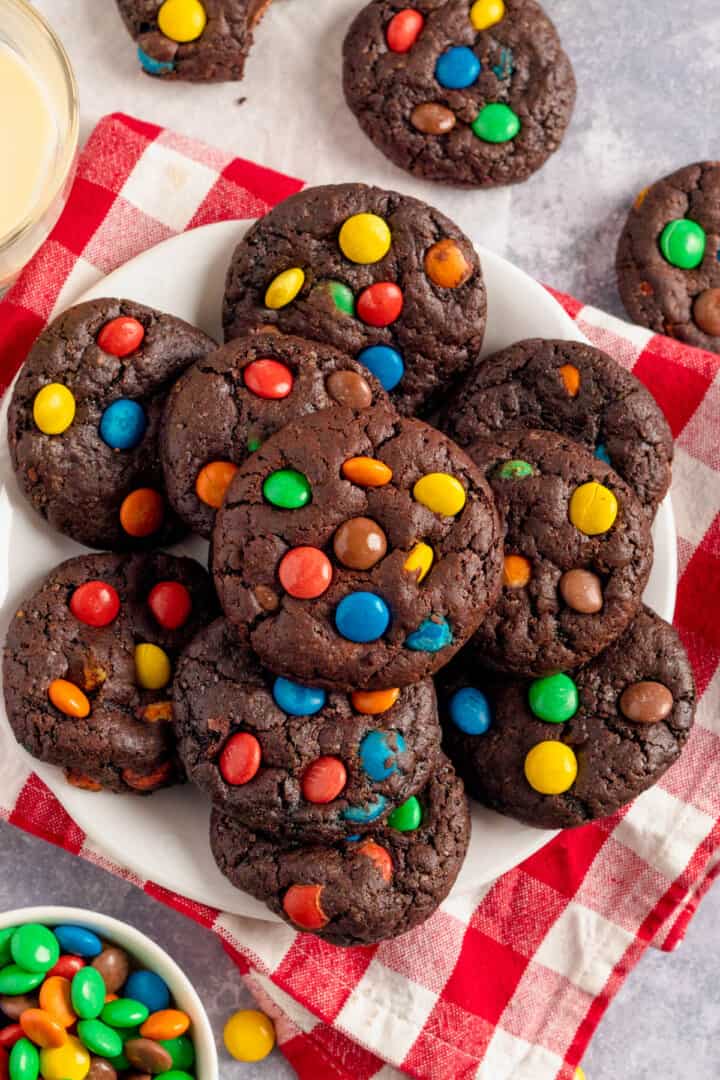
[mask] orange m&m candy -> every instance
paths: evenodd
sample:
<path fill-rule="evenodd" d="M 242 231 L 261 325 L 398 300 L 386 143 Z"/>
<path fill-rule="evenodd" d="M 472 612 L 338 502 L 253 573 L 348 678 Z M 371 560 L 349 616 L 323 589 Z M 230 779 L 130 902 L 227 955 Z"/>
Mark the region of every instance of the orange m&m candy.
<path fill-rule="evenodd" d="M 132 537 L 139 538 L 147 537 L 155 533 L 161 528 L 164 517 L 164 501 L 160 493 L 150 488 L 140 488 L 130 493 L 123 502 L 120 509 L 120 523 L 125 532 Z"/>
<path fill-rule="evenodd" d="M 288 551 L 280 562 L 278 573 L 280 581 L 284 589 L 290 596 L 300 599 L 312 599 L 321 596 L 330 585 L 332 577 L 332 566 L 326 555 L 318 548 L 311 546 L 299 546 Z"/>
<path fill-rule="evenodd" d="M 427 251 L 424 261 L 424 268 L 427 275 L 433 283 L 441 287 L 453 289 L 460 287 L 469 279 L 473 271 L 473 267 L 462 251 L 456 240 L 446 238 L 437 242 Z"/>
<path fill-rule="evenodd" d="M 399 688 L 390 688 L 385 690 L 373 691 L 353 691 L 351 698 L 353 708 L 358 712 L 364 715 L 378 715 L 390 709 L 398 699 L 400 692 Z"/>
<path fill-rule="evenodd" d="M 90 712 L 90 703 L 87 697 L 75 684 L 63 679 L 56 679 L 51 682 L 48 688 L 48 695 L 53 705 L 66 715 L 78 718 L 86 718 Z"/>
<path fill-rule="evenodd" d="M 324 886 L 311 884 L 293 884 L 287 891 L 283 899 L 283 909 L 292 922 L 303 930 L 317 930 L 327 925 L 329 919 L 321 905 L 321 898 Z"/>
<path fill-rule="evenodd" d="M 386 882 L 391 880 L 393 872 L 393 865 L 391 856 L 387 850 L 372 840 L 367 840 L 358 845 L 357 852 L 371 859 Z"/>
<path fill-rule="evenodd" d="M 262 359 L 251 362 L 243 369 L 243 377 L 246 387 L 255 395 L 261 398 L 272 400 L 279 400 L 288 396 L 292 391 L 294 380 L 293 374 L 286 365 L 273 359 Z"/>
<path fill-rule="evenodd" d="M 70 978 L 57 975 L 50 975 L 41 986 L 39 993 L 39 1007 L 65 1029 L 70 1028 L 77 1018 L 72 1006 L 71 995 L 71 979 L 84 964 L 80 958 L 64 956 L 57 962 L 70 960 L 74 961 L 73 967 L 79 961 L 80 965 Z"/>
<path fill-rule="evenodd" d="M 324 804 L 333 801 L 343 790 L 347 781 L 347 774 L 344 764 L 340 759 L 330 756 L 323 756 L 312 762 L 305 771 L 302 778 L 302 790 L 304 798 L 309 802 L 317 804 Z"/>
<path fill-rule="evenodd" d="M 31 1008 L 25 1010 L 21 1015 L 19 1021 L 23 1031 L 27 1038 L 41 1048 L 57 1048 L 65 1044 L 67 1040 L 67 1033 L 64 1027 L 48 1013 L 39 1008 Z"/>
<path fill-rule="evenodd" d="M 255 736 L 247 732 L 241 732 L 231 736 L 225 744 L 219 758 L 219 768 L 224 780 L 229 784 L 237 786 L 247 783 L 257 774 L 261 761 L 261 745 Z"/>
<path fill-rule="evenodd" d="M 389 483 L 392 477 L 392 470 L 383 462 L 373 458 L 361 456 L 346 460 L 341 467 L 344 477 L 359 486 L 368 487 L 379 487 Z"/>
<path fill-rule="evenodd" d="M 239 468 L 234 463 L 227 461 L 215 461 L 204 466 L 197 475 L 195 486 L 196 494 L 201 501 L 215 509 L 219 509 L 223 503 L 227 489 Z"/>
<path fill-rule="evenodd" d="M 68 784 L 82 790 L 98 792 L 102 790 L 102 785 L 96 781 L 77 770 L 66 768 L 64 771 L 65 778 Z"/>
<path fill-rule="evenodd" d="M 580 371 L 573 364 L 564 364 L 559 369 L 559 373 L 564 385 L 566 391 L 570 397 L 574 398 L 579 394 L 581 380 Z"/>
<path fill-rule="evenodd" d="M 139 1030 L 142 1037 L 158 1041 L 178 1038 L 186 1032 L 190 1026 L 190 1017 L 185 1013 L 176 1009 L 165 1009 L 151 1014 Z"/>
<path fill-rule="evenodd" d="M 504 557 L 503 572 L 503 583 L 507 588 L 517 589 L 525 587 L 530 581 L 532 572 L 529 560 L 523 556 L 517 555 L 508 555 Z"/>

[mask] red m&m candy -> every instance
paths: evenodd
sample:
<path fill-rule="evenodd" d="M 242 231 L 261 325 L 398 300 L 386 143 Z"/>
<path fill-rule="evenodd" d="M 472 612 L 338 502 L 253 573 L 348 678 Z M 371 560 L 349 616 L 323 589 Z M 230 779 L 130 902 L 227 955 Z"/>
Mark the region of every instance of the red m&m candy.
<path fill-rule="evenodd" d="M 300 599 L 312 599 L 318 597 L 328 589 L 332 578 L 332 567 L 328 558 L 320 549 L 310 546 L 299 546 L 288 551 L 281 561 L 278 571 L 280 581 L 284 589 L 290 596 Z"/>
<path fill-rule="evenodd" d="M 393 872 L 393 865 L 391 856 L 387 850 L 372 840 L 366 840 L 359 845 L 357 852 L 370 859 L 374 864 L 385 881 L 387 882 L 391 880 Z"/>
<path fill-rule="evenodd" d="M 425 21 L 423 15 L 415 9 L 407 8 L 397 13 L 388 24 L 386 32 L 386 38 L 389 49 L 394 52 L 401 53 L 406 53 L 413 47 L 423 28 Z"/>
<path fill-rule="evenodd" d="M 321 905 L 321 898 L 324 886 L 312 884 L 293 884 L 287 891 L 283 899 L 283 907 L 285 912 L 294 924 L 302 929 L 311 930 L 318 930 L 325 926 L 329 920 Z"/>
<path fill-rule="evenodd" d="M 221 774 L 226 782 L 234 786 L 238 786 L 247 783 L 255 776 L 259 769 L 261 760 L 261 747 L 256 737 L 249 733 L 243 732 L 231 736 L 225 744 L 221 753 L 219 761 L 219 767 Z"/>
<path fill-rule="evenodd" d="M 177 629 L 185 624 L 190 615 L 192 608 L 192 601 L 188 588 L 176 581 L 163 581 L 154 586 L 148 597 L 148 604 L 152 613 L 159 625 L 166 629 L 172 630 Z"/>
<path fill-rule="evenodd" d="M 302 778 L 302 792 L 305 799 L 310 803 L 322 804 L 331 802 L 341 793 L 347 783 L 347 774 L 344 764 L 340 759 L 330 756 L 325 756 L 317 759 L 310 764 L 305 771 Z"/>
<path fill-rule="evenodd" d="M 60 977 L 71 981 L 80 969 L 86 966 L 86 962 L 82 957 L 71 954 L 62 954 L 53 968 L 48 971 L 48 977 Z"/>
<path fill-rule="evenodd" d="M 87 625 L 98 628 L 108 625 L 116 618 L 120 608 L 120 600 L 117 592 L 114 587 L 100 580 L 93 580 L 80 585 L 74 592 L 70 601 L 70 610 L 77 619 Z"/>
<path fill-rule="evenodd" d="M 358 317 L 368 325 L 376 327 L 386 327 L 398 319 L 403 307 L 403 294 L 399 286 L 391 282 L 379 282 L 365 289 L 358 298 L 356 308 Z"/>
<path fill-rule="evenodd" d="M 97 342 L 100 349 L 111 355 L 121 358 L 129 355 L 138 349 L 144 338 L 145 332 L 143 325 L 136 318 L 120 316 L 105 324 L 98 335 Z"/>
<path fill-rule="evenodd" d="M 261 398 L 277 400 L 287 397 L 292 391 L 294 380 L 293 374 L 288 367 L 284 364 L 272 359 L 261 359 L 252 362 L 245 367 L 243 374 L 245 384 L 252 393 Z"/>

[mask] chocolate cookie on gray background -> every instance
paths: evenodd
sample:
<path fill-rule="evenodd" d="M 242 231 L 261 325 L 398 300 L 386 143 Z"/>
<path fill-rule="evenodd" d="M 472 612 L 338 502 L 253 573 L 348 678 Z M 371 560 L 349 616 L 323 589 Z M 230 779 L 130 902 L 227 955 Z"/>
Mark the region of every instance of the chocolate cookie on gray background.
<path fill-rule="evenodd" d="M 701 162 L 681 169 L 644 190 L 636 198 L 619 241 L 616 264 L 619 291 L 626 309 L 634 321 L 658 333 L 664 333 L 697 347 L 720 353 L 720 162 Z"/>
<path fill-rule="evenodd" d="M 439 431 L 419 421 L 389 417 L 385 408 L 357 413 L 339 407 L 311 415 L 275 434 L 242 466 L 232 482 L 217 518 L 213 539 L 213 575 L 224 612 L 235 625 L 248 630 L 251 644 L 262 664 L 274 672 L 306 684 L 346 690 L 403 687 L 424 678 L 446 663 L 477 627 L 498 595 L 502 562 L 501 530 L 490 488 L 468 456 Z"/>
<path fill-rule="evenodd" d="M 228 621 L 218 620 L 196 637 L 179 660 L 173 685 L 174 719 L 179 754 L 191 781 L 209 793 L 216 806 L 251 828 L 283 835 L 283 839 L 332 840 L 376 828 L 398 804 L 417 793 L 427 782 L 437 762 L 441 742 L 433 680 L 426 680 L 403 690 L 331 694 L 276 677 L 263 670 L 249 648 L 239 640 Z"/>
<path fill-rule="evenodd" d="M 346 99 L 365 133 L 382 152 L 398 166 L 419 177 L 454 185 L 484 188 L 527 180 L 560 146 L 574 106 L 576 86 L 572 68 L 555 28 L 539 4 L 528 0 L 416 0 L 409 6 L 402 0 L 374 0 L 357 15 L 344 43 L 344 87 Z"/>
<path fill-rule="evenodd" d="M 652 515 L 670 487 L 673 450 L 672 434 L 663 413 L 648 390 L 634 376 L 603 351 L 577 341 L 532 339 L 519 342 L 481 361 L 470 372 L 444 406 L 439 426 L 462 446 L 495 432 L 513 428 L 551 429 L 584 445 L 609 464 L 631 487 Z"/>
<path fill-rule="evenodd" d="M 274 432 L 303 415 L 341 403 L 357 411 L 382 404 L 391 409 L 386 393 L 366 368 L 333 348 L 280 334 L 260 333 L 234 340 L 192 366 L 173 387 L 167 401 L 160 441 L 160 448 L 168 496 L 173 507 L 190 528 L 208 538 L 225 491 L 237 467 Z"/>
<path fill-rule="evenodd" d="M 623 631 L 638 610 L 652 565 L 653 550 L 648 517 L 634 493 L 609 466 L 575 443 L 552 432 L 512 430 L 475 442 L 466 450 L 489 480 L 505 525 L 504 587 L 495 606 L 485 617 L 469 646 L 478 663 L 523 675 L 537 676 L 573 668 L 599 653 Z"/>
<path fill-rule="evenodd" d="M 172 728 L 171 686 L 175 656 L 218 610 L 210 581 L 202 567 L 191 559 L 156 553 L 147 555 L 87 555 L 67 560 L 52 571 L 34 595 L 21 605 L 11 622 L 4 651 L 4 697 L 9 723 L 22 747 L 40 760 L 64 767 L 70 783 L 93 790 L 149 792 L 179 779 Z"/>
<path fill-rule="evenodd" d="M 190 364 L 217 348 L 208 336 L 180 319 L 128 300 L 102 299 L 79 304 L 58 317 L 37 339 L 17 378 L 8 412 L 8 437 L 11 459 L 22 491 L 31 504 L 55 528 L 88 547 L 124 550 L 162 546 L 178 540 L 186 530 L 166 504 L 158 441 L 165 398 L 172 381 Z"/>
<path fill-rule="evenodd" d="M 283 332 L 323 341 L 349 353 L 373 372 L 404 414 L 427 413 L 480 352 L 486 320 L 486 295 L 478 257 L 469 239 L 443 214 L 417 199 L 361 184 L 344 184 L 310 188 L 286 199 L 253 226 L 235 250 L 227 276 L 223 313 L 226 341 L 259 325 L 274 324 Z"/>
<path fill-rule="evenodd" d="M 368 837 L 319 846 L 288 843 L 254 832 L 216 810 L 211 821 L 211 846 L 219 868 L 235 886 L 266 902 L 268 907 L 296 929 L 307 930 L 338 946 L 370 944 L 403 934 L 429 918 L 451 890 L 464 859 L 469 841 L 470 816 L 462 785 L 448 761 L 441 755 L 440 764 L 426 788 L 401 807 L 385 826 L 379 827 Z"/>
<path fill-rule="evenodd" d="M 147 0 L 117 0 L 120 12 L 129 32 L 138 44 L 138 56 L 143 70 L 148 74 L 168 79 L 207 82 L 238 80 L 242 78 L 246 58 L 252 44 L 254 29 L 272 0 Z"/>
<path fill-rule="evenodd" d="M 658 781 L 679 756 L 691 730 L 695 708 L 695 690 L 691 666 L 676 631 L 648 609 L 643 609 L 615 644 L 571 676 L 557 675 L 533 683 L 478 674 L 476 657 L 464 650 L 437 679 L 446 746 L 471 794 L 486 805 L 533 826 L 552 829 L 572 827 L 609 816 Z"/>

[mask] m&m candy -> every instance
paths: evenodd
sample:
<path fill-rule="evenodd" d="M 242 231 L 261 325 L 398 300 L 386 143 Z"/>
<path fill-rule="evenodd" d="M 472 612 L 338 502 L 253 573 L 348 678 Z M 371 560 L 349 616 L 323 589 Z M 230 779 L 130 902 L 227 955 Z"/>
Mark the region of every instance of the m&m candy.
<path fill-rule="evenodd" d="M 386 38 L 389 50 L 398 53 L 407 53 L 414 45 L 423 29 L 425 21 L 424 16 L 414 8 L 405 8 L 395 14 L 388 24 L 386 31 Z"/>
<path fill-rule="evenodd" d="M 285 554 L 278 568 L 278 574 L 281 585 L 290 596 L 300 599 L 314 599 L 323 594 L 328 588 L 332 579 L 332 565 L 326 555 L 318 548 L 311 546 L 300 546 L 291 549 Z"/>
<path fill-rule="evenodd" d="M 333 551 L 338 561 L 348 569 L 366 570 L 377 564 L 387 552 L 387 539 L 383 529 L 370 518 L 362 517 L 347 519 L 338 529 L 333 539 Z"/>
<path fill-rule="evenodd" d="M 465 506 L 466 496 L 465 490 L 459 480 L 449 473 L 427 473 L 417 481 L 413 488 L 413 498 L 433 512 L 446 517 L 452 517 L 458 514 Z"/>
<path fill-rule="evenodd" d="M 445 238 L 433 244 L 426 253 L 424 260 L 424 269 L 429 279 L 435 284 L 444 288 L 454 289 L 463 285 L 472 275 L 473 267 L 462 251 L 457 241 L 449 238 Z"/>
<path fill-rule="evenodd" d="M 175 63 L 171 60 L 160 60 L 152 57 L 138 45 L 137 53 L 139 61 L 144 71 L 151 75 L 156 76 L 167 74 L 171 72 L 175 69 Z"/>
<path fill-rule="evenodd" d="M 76 1015 L 82 1019 L 96 1019 L 100 1014 L 104 1006 L 107 990 L 102 976 L 98 970 L 91 966 L 87 966 L 77 973 L 72 980 L 71 989 L 71 999 L 72 1007 Z"/>
<path fill-rule="evenodd" d="M 563 723 L 572 718 L 578 710 L 579 704 L 579 697 L 576 684 L 567 674 L 558 673 L 553 675 L 538 679 L 531 683 L 528 693 L 529 704 L 533 714 L 542 720 L 551 723 Z"/>
<path fill-rule="evenodd" d="M 166 652 L 158 646 L 150 643 L 143 643 L 135 646 L 135 672 L 138 685 L 144 689 L 157 690 L 164 688 L 170 681 L 172 673 L 170 661 Z"/>
<path fill-rule="evenodd" d="M 421 583 L 430 571 L 434 560 L 434 553 L 432 548 L 427 544 L 423 542 L 419 542 L 412 549 L 406 559 L 403 568 L 407 573 L 414 575 L 417 583 Z"/>
<path fill-rule="evenodd" d="M 228 461 L 214 461 L 207 464 L 201 469 L 196 478 L 195 485 L 196 494 L 201 501 L 214 509 L 221 509 L 228 488 L 238 470 L 238 466 Z"/>
<path fill-rule="evenodd" d="M 207 21 L 207 16 L 204 6 L 197 0 L 165 0 L 158 12 L 157 19 L 159 28 L 164 35 L 173 41 L 180 43 L 186 43 L 195 40 L 201 36 L 205 29 Z"/>
<path fill-rule="evenodd" d="M 102 941 L 95 932 L 86 927 L 73 924 L 63 924 L 53 928 L 54 933 L 58 940 L 63 951 L 72 954 L 85 958 L 93 958 L 102 952 Z"/>
<path fill-rule="evenodd" d="M 385 486 L 392 478 L 392 469 L 383 462 L 374 458 L 361 456 L 346 460 L 343 464 L 341 470 L 344 477 L 357 485 L 371 488 Z"/>
<path fill-rule="evenodd" d="M 340 601 L 335 612 L 335 624 L 339 634 L 348 640 L 358 643 L 369 643 L 379 639 L 386 631 L 390 623 L 390 611 L 384 600 L 376 594 L 364 591 L 358 591 L 349 594 Z"/>
<path fill-rule="evenodd" d="M 454 693 L 449 702 L 449 712 L 450 718 L 456 727 L 467 735 L 483 735 L 488 731 L 492 720 L 491 711 L 487 696 L 475 687 L 463 687 Z"/>
<path fill-rule="evenodd" d="M 42 388 L 35 397 L 33 405 L 33 417 L 35 425 L 45 435 L 55 435 L 63 433 L 72 423 L 75 417 L 76 407 L 75 399 L 71 391 L 61 383 L 51 383 Z"/>
<path fill-rule="evenodd" d="M 286 270 L 277 275 L 267 288 L 265 296 L 265 304 L 268 308 L 276 310 L 289 305 L 297 296 L 302 288 L 305 281 L 305 274 L 302 269 L 295 267 Z"/>
<path fill-rule="evenodd" d="M 385 811 L 387 803 L 385 796 L 381 795 L 377 795 L 376 799 L 364 806 L 352 806 L 348 807 L 343 811 L 342 816 L 344 820 L 358 824 L 365 824 L 373 821 L 380 817 Z"/>
<path fill-rule="evenodd" d="M 326 705 L 326 692 L 322 689 L 307 687 L 282 677 L 277 677 L 274 682 L 272 693 L 276 704 L 284 712 L 292 716 L 311 716 L 318 712 Z"/>
<path fill-rule="evenodd" d="M 602 610 L 603 604 L 603 594 L 602 581 L 595 573 L 582 569 L 573 569 L 564 573 L 560 579 L 558 587 L 562 598 L 569 608 L 582 614 L 594 614 Z"/>
<path fill-rule="evenodd" d="M 359 353 L 357 358 L 378 380 L 386 391 L 394 389 L 403 378 L 405 369 L 402 356 L 398 350 L 390 346 L 384 345 L 374 345 L 364 349 Z"/>
<path fill-rule="evenodd" d="M 34 923 L 29 923 L 17 929 L 13 934 L 10 941 L 10 954 L 17 965 L 26 971 L 33 972 L 46 972 L 53 967 L 60 957 L 60 946 L 56 937 L 51 930 L 40 924 Z"/>
<path fill-rule="evenodd" d="M 9 1058 L 9 1073 L 11 1080 L 36 1080 L 40 1074 L 40 1057 L 37 1047 L 27 1037 L 22 1037 L 13 1045 Z"/>
<path fill-rule="evenodd" d="M 640 724 L 653 724 L 666 719 L 672 711 L 674 704 L 673 694 L 667 687 L 656 681 L 644 680 L 630 684 L 623 692 L 619 702 L 620 710 L 627 719 Z"/>
<path fill-rule="evenodd" d="M 618 514 L 618 504 L 616 496 L 609 488 L 595 481 L 591 481 L 580 486 L 574 491 L 569 503 L 569 520 L 580 532 L 591 536 L 603 534 L 613 526 Z"/>
<path fill-rule="evenodd" d="M 385 690 L 371 691 L 354 691 L 351 696 L 351 703 L 356 712 L 366 715 L 377 715 L 388 711 L 397 701 L 400 695 L 400 688 L 390 688 Z"/>
<path fill-rule="evenodd" d="M 556 741 L 545 741 L 535 745 L 528 753 L 525 760 L 524 769 L 526 778 L 531 787 L 541 794 L 552 795 L 562 794 L 572 786 L 577 776 L 578 765 L 575 754 L 571 747 Z"/>
<path fill-rule="evenodd" d="M 79 1038 L 71 1034 L 64 1045 L 58 1048 L 43 1049 L 40 1054 L 40 1069 L 43 1080 L 83 1080 L 88 1074 L 90 1066 L 90 1054 Z"/>
<path fill-rule="evenodd" d="M 303 796 L 307 801 L 317 804 L 325 804 L 331 802 L 341 794 L 347 782 L 347 772 L 344 764 L 339 758 L 331 756 L 323 756 L 312 762 L 303 773 L 301 784 Z"/>
<path fill-rule="evenodd" d="M 534 471 L 533 467 L 529 462 L 519 459 L 512 459 L 501 464 L 498 469 L 498 475 L 503 479 L 523 479 L 533 475 Z"/>
<path fill-rule="evenodd" d="M 136 318 L 121 316 L 110 321 L 104 325 L 97 337 L 97 345 L 102 351 L 119 358 L 125 357 L 136 351 L 144 340 L 145 330 L 142 324 Z"/>
<path fill-rule="evenodd" d="M 453 46 L 440 56 L 437 61 L 435 71 L 435 76 L 440 85 L 448 89 L 464 89 L 472 85 L 478 77 L 481 71 L 481 62 L 472 50 L 466 46 Z"/>
<path fill-rule="evenodd" d="M 25 1036 L 38 1047 L 61 1047 L 67 1040 L 67 1033 L 63 1026 L 43 1010 L 38 1008 L 29 1008 L 22 1012 L 20 1019 L 20 1025 Z"/>
<path fill-rule="evenodd" d="M 243 369 L 243 377 L 246 387 L 257 397 L 270 400 L 280 400 L 287 397 L 292 391 L 294 380 L 293 374 L 286 365 L 273 359 L 261 359 L 252 362 Z"/>
<path fill-rule="evenodd" d="M 402 291 L 398 285 L 392 282 L 377 282 L 361 292 L 357 300 L 356 308 L 358 317 L 368 325 L 379 328 L 389 326 L 399 318 L 403 308 L 404 300 Z"/>
<path fill-rule="evenodd" d="M 120 510 L 120 522 L 122 527 L 127 534 L 136 538 L 144 538 L 154 534 L 161 528 L 164 518 L 164 500 L 160 493 L 150 488 L 140 488 L 132 492 L 123 500 Z"/>
<path fill-rule="evenodd" d="M 505 5 L 503 0 L 475 0 L 470 10 L 470 20 L 473 27 L 479 31 L 485 30 L 495 25 L 503 19 L 505 14 Z"/>
<path fill-rule="evenodd" d="M 372 390 L 366 379 L 357 372 L 343 370 L 333 372 L 327 379 L 326 388 L 329 395 L 339 404 L 355 409 L 364 409 L 370 406 L 372 402 Z"/>
<path fill-rule="evenodd" d="M 184 626 L 192 612 L 192 599 L 189 591 L 185 585 L 175 581 L 162 581 L 155 584 L 148 597 L 148 605 L 157 623 L 165 629 L 174 630 Z"/>
<path fill-rule="evenodd" d="M 393 811 L 388 819 L 388 826 L 401 832 L 408 832 L 416 830 L 422 822 L 423 813 L 421 805 L 416 796 L 412 796 Z"/>
<path fill-rule="evenodd" d="M 51 682 L 48 688 L 48 695 L 52 704 L 65 715 L 81 719 L 87 717 L 90 713 L 90 702 L 82 690 L 73 683 L 64 679 L 56 679 Z"/>
<path fill-rule="evenodd" d="M 433 102 L 426 102 L 415 107 L 410 116 L 410 122 L 414 128 L 424 134 L 431 135 L 441 135 L 449 133 L 456 126 L 457 118 L 452 111 L 439 103 Z"/>
<path fill-rule="evenodd" d="M 352 317 L 355 313 L 355 298 L 352 289 L 343 282 L 334 280 L 320 282 L 315 288 L 329 298 L 335 310 L 335 311 Z"/>
<path fill-rule="evenodd" d="M 263 483 L 263 495 L 266 500 L 273 505 L 285 509 L 299 509 L 306 505 L 311 499 L 311 487 L 306 477 L 298 471 L 290 469 L 282 469 L 271 473 Z"/>
<path fill-rule="evenodd" d="M 140 404 L 130 399 L 122 398 L 112 403 L 103 413 L 100 423 L 99 432 L 101 438 L 112 450 L 128 450 L 137 447 L 142 440 L 147 427 L 147 419 L 144 410 Z"/>
<path fill-rule="evenodd" d="M 219 758 L 219 769 L 224 780 L 230 785 L 239 786 L 248 783 L 257 773 L 260 767 L 261 759 L 261 745 L 255 736 L 247 732 L 242 732 L 231 736 L 225 744 Z"/>
<path fill-rule="evenodd" d="M 268 1016 L 256 1010 L 242 1010 L 233 1014 L 225 1025 L 223 1033 L 224 1044 L 229 1054 L 237 1060 L 245 1062 L 255 1062 L 264 1059 L 272 1050 L 275 1043 L 275 1032 L 272 1022 Z"/>
<path fill-rule="evenodd" d="M 386 222 L 377 215 L 370 213 L 359 213 L 347 219 L 341 227 L 338 240 L 341 251 L 352 262 L 365 265 L 379 262 L 388 252 L 391 245 L 391 232 Z"/>
<path fill-rule="evenodd" d="M 521 129 L 521 122 L 519 116 L 506 104 L 498 102 L 485 105 L 480 111 L 471 126 L 475 135 L 484 142 L 499 144 L 513 140 L 519 133 Z"/>
<path fill-rule="evenodd" d="M 399 767 L 396 757 L 406 751 L 406 744 L 402 735 L 398 732 L 393 733 L 376 729 L 368 733 L 361 741 L 359 751 L 362 767 L 372 781 L 378 782 L 386 779 L 398 771 Z M 394 734 L 394 746 L 390 744 L 390 737 Z"/>
<path fill-rule="evenodd" d="M 372 840 L 362 841 L 357 849 L 357 854 L 369 859 L 379 872 L 384 881 L 389 882 L 393 874 L 393 864 L 391 855 L 386 849 Z"/>
<path fill-rule="evenodd" d="M 321 902 L 323 889 L 323 885 L 305 884 L 294 884 L 288 889 L 283 899 L 283 909 L 292 922 L 303 930 L 315 930 L 322 929 L 329 921 L 328 917 L 323 910 Z"/>
<path fill-rule="evenodd" d="M 120 598 L 115 588 L 107 583 L 99 580 L 95 580 L 84 583 L 76 588 L 70 600 L 70 610 L 77 619 L 87 625 L 98 628 L 108 625 L 117 617 L 120 609 Z"/>
<path fill-rule="evenodd" d="M 449 624 L 445 618 L 438 619 L 428 618 L 421 623 L 417 629 L 409 634 L 405 641 L 405 647 L 412 650 L 433 653 L 441 650 L 454 642 L 453 635 Z"/>
<path fill-rule="evenodd" d="M 702 263 L 705 254 L 707 239 L 705 231 L 698 223 L 688 219 L 684 218 L 671 221 L 664 227 L 659 240 L 660 249 L 664 258 L 672 265 L 681 269 L 694 269 Z"/>
<path fill-rule="evenodd" d="M 506 588 L 517 589 L 525 587 L 530 581 L 532 572 L 532 568 L 528 559 L 523 556 L 510 554 L 504 557 L 503 570 L 503 583 Z"/>
<path fill-rule="evenodd" d="M 567 393 L 571 398 L 575 398 L 579 393 L 581 382 L 581 377 L 580 372 L 576 366 L 571 364 L 564 364 L 557 370 Z"/>

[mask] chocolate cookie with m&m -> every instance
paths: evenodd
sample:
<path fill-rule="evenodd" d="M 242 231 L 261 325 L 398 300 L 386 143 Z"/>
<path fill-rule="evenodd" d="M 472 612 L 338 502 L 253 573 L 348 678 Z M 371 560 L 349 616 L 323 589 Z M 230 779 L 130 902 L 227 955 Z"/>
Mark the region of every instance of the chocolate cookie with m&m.
<path fill-rule="evenodd" d="M 254 30 L 272 0 L 117 0 L 119 10 L 129 32 L 138 44 L 138 58 L 144 73 L 165 79 L 210 82 L 242 79 L 246 58 L 252 44 Z"/>
<path fill-rule="evenodd" d="M 332 348 L 275 332 L 254 334 L 235 339 L 192 366 L 172 387 L 165 410 L 160 442 L 168 498 L 179 516 L 196 532 L 209 537 L 227 487 L 238 466 L 272 434 L 287 423 L 309 413 L 340 404 L 356 410 L 383 406 L 392 411 L 387 395 L 373 375 L 356 361 Z"/>
<path fill-rule="evenodd" d="M 652 565 L 653 549 L 648 515 L 632 490 L 608 465 L 576 443 L 553 432 L 515 429 L 473 442 L 467 450 L 492 487 L 505 528 L 503 587 L 498 601 L 484 619 L 468 646 L 478 664 L 533 677 L 571 669 L 597 655 L 623 632 L 639 608 Z"/>
<path fill-rule="evenodd" d="M 647 389 L 609 355 L 583 342 L 562 340 L 532 339 L 521 341 L 489 357 L 471 369 L 454 394 L 446 400 L 439 425 L 463 447 L 492 433 L 516 427 L 554 430 L 592 450 L 600 460 L 606 461 L 628 483 L 652 516 L 670 486 L 674 439 L 662 411 Z"/>
<path fill-rule="evenodd" d="M 707 161 L 687 166 L 653 184 L 638 195 L 629 214 L 618 245 L 616 264 L 619 291 L 626 309 L 634 321 L 658 333 L 663 333 L 700 348 L 720 353 L 720 214 L 717 209 L 720 198 L 720 162 Z"/>
<path fill-rule="evenodd" d="M 477 628 L 498 595 L 502 565 L 501 529 L 490 487 L 468 456 L 440 432 L 422 422 L 389 416 L 385 408 L 357 413 L 340 407 L 308 416 L 275 434 L 237 471 L 218 516 L 213 537 L 213 574 L 223 611 L 235 625 L 248 631 L 251 645 L 263 665 L 275 673 L 308 685 L 344 690 L 402 688 L 423 679 L 443 665 Z"/>
<path fill-rule="evenodd" d="M 486 296 L 479 260 L 469 239 L 443 214 L 419 200 L 362 184 L 339 184 L 307 189 L 283 201 L 250 229 L 235 251 L 227 276 L 223 313 L 226 341 L 260 325 L 273 325 L 282 331 L 330 344 L 355 358 L 375 375 L 403 414 L 426 414 L 473 361 L 482 344 L 486 318 Z"/>
<path fill-rule="evenodd" d="M 180 779 L 172 727 L 171 687 L 177 654 L 218 611 L 211 583 L 206 571 L 191 559 L 155 553 L 127 555 L 99 554 L 76 557 L 56 566 L 36 592 L 16 611 L 8 630 L 3 667 L 5 702 L 9 723 L 19 743 L 39 760 L 64 767 L 69 783 L 86 789 L 146 793 Z"/>
<path fill-rule="evenodd" d="M 484 188 L 527 180 L 560 146 L 574 107 L 576 86 L 572 67 L 551 21 L 535 0 L 418 0 L 410 5 L 399 0 L 374 0 L 357 15 L 344 43 L 344 88 L 347 101 L 367 136 L 395 164 L 416 176 L 453 185 Z"/>
<path fill-rule="evenodd" d="M 479 673 L 474 653 L 465 650 L 437 679 L 446 748 L 472 795 L 486 805 L 533 826 L 552 829 L 574 827 L 609 816 L 654 784 L 678 758 L 691 731 L 695 709 L 695 689 L 691 666 L 675 629 L 645 607 L 611 646 L 585 666 L 570 674 L 556 674 L 533 682 Z"/>
<path fill-rule="evenodd" d="M 226 620 L 218 620 L 195 637 L 180 659 L 173 686 L 174 718 L 179 754 L 190 780 L 209 794 L 217 807 L 247 826 L 290 839 L 331 840 L 370 830 L 385 820 L 394 809 L 425 786 L 437 762 L 441 742 L 433 680 L 425 680 L 410 687 L 346 694 L 306 686 L 268 673 Z"/>
<path fill-rule="evenodd" d="M 145 549 L 175 542 L 186 531 L 183 525 L 167 504 L 158 448 L 162 414 L 167 392 L 174 379 L 189 365 L 217 347 L 207 335 L 178 318 L 128 300 L 100 299 L 79 304 L 58 317 L 37 339 L 16 381 L 8 413 L 8 439 L 11 457 L 21 490 L 33 507 L 55 528 L 88 547 L 122 550 Z"/>
<path fill-rule="evenodd" d="M 210 838 L 212 850 L 221 872 L 236 886 L 263 901 L 295 929 L 310 932 L 334 944 L 344 946 L 370 944 L 404 934 L 430 917 L 450 892 L 465 858 L 470 837 L 470 815 L 462 783 L 443 754 L 427 786 L 396 810 L 390 818 L 367 835 L 321 845 L 298 842 L 249 829 L 216 809 L 211 820 Z"/>

